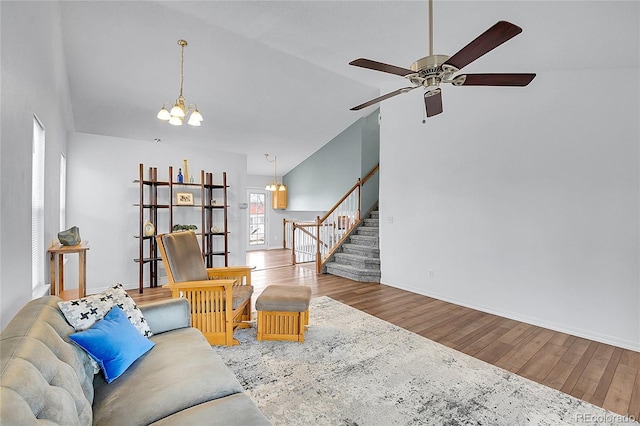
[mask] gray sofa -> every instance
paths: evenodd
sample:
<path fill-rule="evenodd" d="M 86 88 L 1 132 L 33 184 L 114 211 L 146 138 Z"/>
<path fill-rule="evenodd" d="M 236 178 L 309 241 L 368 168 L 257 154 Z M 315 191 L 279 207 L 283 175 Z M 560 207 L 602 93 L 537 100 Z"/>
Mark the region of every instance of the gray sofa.
<path fill-rule="evenodd" d="M 88 355 L 67 337 L 74 332 L 58 307 L 59 297 L 47 296 L 32 301 L 23 307 L 2 332 L 0 336 L 0 424 L 4 426 L 45 424 L 76 425 L 270 425 L 268 421 L 243 390 L 239 382 L 198 330 L 189 326 L 190 318 L 188 303 L 185 299 L 173 299 L 140 307 L 154 335 L 150 338 L 156 345 L 127 369 L 124 374 L 108 385 L 100 372 L 95 375 Z"/>

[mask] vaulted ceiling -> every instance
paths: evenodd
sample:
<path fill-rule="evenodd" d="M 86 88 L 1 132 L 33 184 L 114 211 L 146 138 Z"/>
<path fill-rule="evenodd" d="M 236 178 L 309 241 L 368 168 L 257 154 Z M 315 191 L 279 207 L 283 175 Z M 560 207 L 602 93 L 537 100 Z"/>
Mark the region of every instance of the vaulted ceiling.
<path fill-rule="evenodd" d="M 278 155 L 279 173 L 287 172 L 362 116 L 372 113 L 374 106 L 355 113 L 348 108 L 380 95 L 380 83 L 397 80 L 399 88 L 407 85 L 403 78 L 347 65 L 354 58 L 364 57 L 404 67 L 428 54 L 428 2 L 416 1 L 61 1 L 61 20 L 75 131 L 142 140 L 158 139 L 167 144 L 191 143 L 213 145 L 222 150 L 247 154 L 248 173 L 270 175 L 273 166 L 264 160 L 264 153 Z M 434 53 L 451 55 L 499 20 L 507 20 L 523 27 L 523 33 L 465 68 L 466 72 L 537 72 L 598 68 L 606 70 L 603 81 L 619 87 L 623 82 L 607 81 L 612 68 L 638 67 L 638 1 L 464 1 L 436 0 L 434 4 Z M 202 127 L 173 127 L 154 118 L 163 101 L 174 101 L 178 94 L 180 53 L 176 40 L 185 38 L 184 95 L 188 103 L 196 103 L 205 119 Z M 447 86 L 446 90 L 466 90 Z"/>

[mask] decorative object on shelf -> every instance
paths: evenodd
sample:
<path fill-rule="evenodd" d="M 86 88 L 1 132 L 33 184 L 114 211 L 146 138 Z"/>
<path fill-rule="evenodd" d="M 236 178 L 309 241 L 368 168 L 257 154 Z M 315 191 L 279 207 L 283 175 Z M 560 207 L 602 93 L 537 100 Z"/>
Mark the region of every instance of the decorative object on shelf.
<path fill-rule="evenodd" d="M 183 183 L 184 179 L 181 168 L 180 167 L 177 176 L 177 182 L 179 183 Z"/>
<path fill-rule="evenodd" d="M 78 226 L 74 226 L 66 230 L 58 233 L 58 238 L 61 245 L 66 246 L 75 246 L 81 243 L 81 239 Z"/>
<path fill-rule="evenodd" d="M 176 224 L 172 227 L 172 231 L 174 232 L 181 231 L 195 231 L 199 228 L 195 225 L 191 224 L 192 225 L 186 225 Z"/>
<path fill-rule="evenodd" d="M 155 234 L 155 227 L 153 223 L 149 220 L 147 220 L 143 225 L 143 235 L 147 237 L 152 236 Z"/>
<path fill-rule="evenodd" d="M 188 164 L 188 160 L 186 159 L 183 160 L 184 176 L 184 183 L 189 182 L 189 177 Z"/>
<path fill-rule="evenodd" d="M 273 160 L 269 160 L 269 154 L 264 154 L 267 161 L 274 163 L 274 178 L 273 182 L 272 182 L 265 187 L 265 190 L 272 191 L 286 191 L 286 187 L 284 184 L 277 181 L 277 156 L 275 156 Z"/>
<path fill-rule="evenodd" d="M 168 121 L 171 125 L 181 126 L 185 117 L 190 114 L 188 124 L 194 126 L 200 126 L 203 118 L 195 104 L 189 104 L 188 109 L 185 105 L 185 99 L 183 96 L 183 73 L 184 51 L 185 46 L 187 46 L 187 41 L 180 39 L 177 44 L 181 47 L 180 78 L 180 84 L 179 95 L 170 111 L 165 108 L 167 104 L 171 105 L 171 102 L 163 102 L 162 109 L 157 113 L 157 118 L 164 121 Z"/>
<path fill-rule="evenodd" d="M 193 194 L 191 193 L 185 193 L 179 192 L 177 193 L 176 194 L 176 204 L 179 205 L 193 205 L 194 203 Z"/>
<path fill-rule="evenodd" d="M 220 233 L 220 228 L 218 226 L 214 226 L 211 228 L 211 232 L 214 233 Z"/>

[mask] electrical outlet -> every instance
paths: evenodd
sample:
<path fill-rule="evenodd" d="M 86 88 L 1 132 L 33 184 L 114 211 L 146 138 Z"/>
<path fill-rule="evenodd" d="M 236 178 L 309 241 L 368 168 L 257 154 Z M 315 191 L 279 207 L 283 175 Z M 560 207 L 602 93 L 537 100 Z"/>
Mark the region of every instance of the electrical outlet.
<path fill-rule="evenodd" d="M 392 216 L 390 216 L 386 218 L 387 223 L 393 223 L 394 221 L 394 217 Z"/>

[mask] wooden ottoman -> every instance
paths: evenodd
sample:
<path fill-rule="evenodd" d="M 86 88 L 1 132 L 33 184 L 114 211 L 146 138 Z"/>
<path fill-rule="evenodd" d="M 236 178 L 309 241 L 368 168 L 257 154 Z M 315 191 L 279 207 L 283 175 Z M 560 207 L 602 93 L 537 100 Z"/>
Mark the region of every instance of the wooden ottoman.
<path fill-rule="evenodd" d="M 306 286 L 269 285 L 257 299 L 255 304 L 258 315 L 257 320 L 257 340 L 279 340 L 304 342 L 304 335 L 305 329 L 309 322 L 309 305 L 311 297 L 311 288 Z"/>

